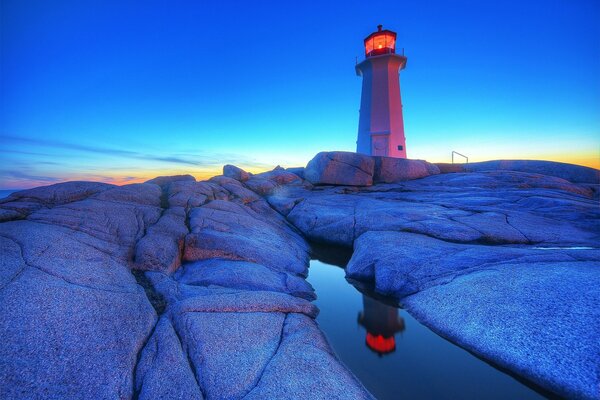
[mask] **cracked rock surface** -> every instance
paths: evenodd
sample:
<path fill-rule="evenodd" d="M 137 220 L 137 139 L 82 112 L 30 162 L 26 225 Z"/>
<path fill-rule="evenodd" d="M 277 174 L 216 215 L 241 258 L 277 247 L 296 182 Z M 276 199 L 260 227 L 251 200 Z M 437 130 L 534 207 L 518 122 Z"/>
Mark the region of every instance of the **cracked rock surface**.
<path fill-rule="evenodd" d="M 360 181 L 354 186 L 322 186 L 309 190 L 294 189 L 275 193 L 271 203 L 309 239 L 323 243 L 353 247 L 354 251 L 346 270 L 347 277 L 369 283 L 380 293 L 396 297 L 419 320 L 436 332 L 483 358 L 553 393 L 570 398 L 600 398 L 600 220 L 597 170 L 567 164 L 533 161 L 499 161 L 463 166 L 459 170 L 472 172 L 432 174 L 421 179 L 362 187 Z M 560 177 L 572 177 L 573 182 Z"/>
<path fill-rule="evenodd" d="M 0 398 L 62 398 L 219 399 L 310 398 L 333 399 L 372 398 L 356 378 L 338 361 L 314 319 L 318 312 L 312 287 L 305 281 L 311 252 L 307 240 L 354 248 L 347 270 L 348 277 L 371 283 L 378 292 L 399 298 L 406 308 L 431 329 L 483 358 L 563 397 L 598 398 L 600 343 L 600 237 L 597 171 L 565 164 L 521 161 L 480 163 L 471 167 L 438 166 L 418 160 L 397 160 L 346 153 L 321 153 L 306 168 L 278 169 L 254 175 L 228 164 L 223 175 L 200 183 L 188 175 L 156 178 L 146 183 L 120 186 L 88 182 L 70 182 L 18 192 L 0 201 L 0 377 Z"/>
<path fill-rule="evenodd" d="M 4 399 L 37 398 L 103 398 L 176 399 L 305 398 L 308 392 L 315 398 L 371 398 L 370 394 L 336 358 L 314 320 L 319 310 L 310 302 L 316 295 L 306 280 L 310 248 L 300 233 L 260 195 L 286 185 L 311 186 L 292 173 L 278 169 L 260 175 L 234 174 L 249 184 L 224 176 L 198 183 L 192 176 L 158 177 L 146 183 L 122 186 L 80 182 L 72 182 L 18 192 L 0 201 L 0 246 L 0 337 L 4 345 L 0 348 L 0 397 Z"/>

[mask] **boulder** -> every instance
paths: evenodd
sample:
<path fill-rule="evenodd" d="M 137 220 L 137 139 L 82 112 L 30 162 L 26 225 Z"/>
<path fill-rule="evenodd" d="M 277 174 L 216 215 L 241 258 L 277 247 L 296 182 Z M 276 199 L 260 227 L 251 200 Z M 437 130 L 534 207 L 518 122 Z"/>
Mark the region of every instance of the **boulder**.
<path fill-rule="evenodd" d="M 254 176 L 258 178 L 263 178 L 268 180 L 278 185 L 301 184 L 302 179 L 298 175 L 288 171 L 280 167 L 278 167 L 270 171 L 265 172 L 258 174 Z"/>
<path fill-rule="evenodd" d="M 313 319 L 317 309 L 308 302 L 282 293 L 266 292 L 242 292 L 238 291 L 211 296 L 206 290 L 200 297 L 191 297 L 178 302 L 170 311 L 176 331 L 206 397 L 219 399 L 240 398 L 305 398 L 308 392 L 313 398 L 342 399 L 348 398 L 373 399 L 360 383 L 340 364 Z"/>
<path fill-rule="evenodd" d="M 246 186 L 261 196 L 267 196 L 273 193 L 283 186 L 290 186 L 290 187 L 302 185 L 303 183 L 302 179 L 296 174 L 289 172 L 279 166 L 273 170 L 254 175 L 250 179 L 245 182 Z"/>
<path fill-rule="evenodd" d="M 322 152 L 317 154 L 307 165 L 304 171 L 304 178 L 314 185 L 338 185 L 361 186 L 369 186 L 373 184 L 373 179 L 375 162 L 372 157 L 356 153 L 335 151 L 337 152 Z"/>
<path fill-rule="evenodd" d="M 304 167 L 289 167 L 291 168 L 286 168 L 285 170 L 294 174 L 298 176 L 303 179 L 304 179 Z"/>
<path fill-rule="evenodd" d="M 210 179 L 210 182 L 216 183 L 221 187 L 226 190 L 230 193 L 230 200 L 236 200 L 244 204 L 250 203 L 262 199 L 259 195 L 251 190 L 246 188 L 240 181 L 224 176 L 218 176 Z"/>
<path fill-rule="evenodd" d="M 373 158 L 375 162 L 374 173 L 374 181 L 377 183 L 390 183 L 423 178 L 432 175 L 440 173 L 440 169 L 434 164 L 429 163 L 423 160 L 416 160 L 377 156 Z"/>
<path fill-rule="evenodd" d="M 184 175 L 162 176 L 156 177 L 145 182 L 148 183 L 155 184 L 162 187 L 167 185 L 173 182 L 194 182 L 197 180 L 192 176 L 188 174 Z"/>
<path fill-rule="evenodd" d="M 230 178 L 234 179 L 238 181 L 243 182 L 247 181 L 247 180 L 253 175 L 249 173 L 238 167 L 233 165 L 228 164 L 223 167 L 223 175 Z"/>

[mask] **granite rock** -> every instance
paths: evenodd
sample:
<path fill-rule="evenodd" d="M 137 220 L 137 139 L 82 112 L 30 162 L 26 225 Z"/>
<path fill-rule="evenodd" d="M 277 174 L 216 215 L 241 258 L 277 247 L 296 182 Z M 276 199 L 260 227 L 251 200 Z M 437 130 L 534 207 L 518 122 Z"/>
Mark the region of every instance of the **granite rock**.
<path fill-rule="evenodd" d="M 196 180 L 192 175 L 187 174 L 185 175 L 163 176 L 156 177 L 145 182 L 146 183 L 155 184 L 162 187 L 168 185 L 173 182 L 179 182 L 183 181 L 188 182 L 195 182 Z"/>
<path fill-rule="evenodd" d="M 249 173 L 240 168 L 233 165 L 228 164 L 223 167 L 223 175 L 230 178 L 234 179 L 238 181 L 243 182 L 247 181 L 247 180 L 253 175 Z"/>
<path fill-rule="evenodd" d="M 373 183 L 374 168 L 375 163 L 372 157 L 356 153 L 342 152 L 322 152 L 317 154 L 307 165 L 304 171 L 304 178 L 314 185 L 337 185 L 368 186 Z"/>
<path fill-rule="evenodd" d="M 423 160 L 416 160 L 397 158 L 376 156 L 372 158 L 375 160 L 374 175 L 374 182 L 381 183 L 391 183 L 422 178 L 440 173 L 440 169 L 434 164 L 429 163 Z"/>
<path fill-rule="evenodd" d="M 146 183 L 120 186 L 81 182 L 60 184 L 18 192 L 0 201 L 0 338 L 5 344 L 0 350 L 0 398 L 306 398 L 372 398 L 335 356 L 314 320 L 319 310 L 310 302 L 316 296 L 305 279 L 309 257 L 309 240 L 355 248 L 346 272 L 351 279 L 370 282 L 378 292 L 400 298 L 405 307 L 431 329 L 479 356 L 558 395 L 575 398 L 597 398 L 600 306 L 600 213 L 594 181 L 598 171 L 534 161 L 473 163 L 458 172 L 439 174 L 437 167 L 419 160 L 389 160 L 343 152 L 319 153 L 303 171 L 276 169 L 247 177 L 233 167 L 224 168 L 224 175 L 199 183 L 189 176 L 160 177 Z"/>

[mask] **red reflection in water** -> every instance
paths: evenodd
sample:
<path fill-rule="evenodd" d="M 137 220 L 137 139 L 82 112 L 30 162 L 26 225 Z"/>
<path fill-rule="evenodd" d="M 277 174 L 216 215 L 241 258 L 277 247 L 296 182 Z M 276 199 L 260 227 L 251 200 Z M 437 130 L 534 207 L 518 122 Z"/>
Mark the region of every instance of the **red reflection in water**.
<path fill-rule="evenodd" d="M 395 349 L 395 336 L 389 337 L 385 337 L 382 335 L 374 335 L 367 331 L 366 339 L 366 343 L 369 348 L 379 353 L 383 354 L 393 352 Z"/>
<path fill-rule="evenodd" d="M 367 330 L 366 341 L 367 347 L 380 355 L 388 354 L 394 352 L 396 348 L 395 335 L 396 333 L 404 331 L 405 325 L 403 318 L 399 316 L 397 308 L 380 302 L 367 296 L 363 295 L 363 311 L 358 314 L 358 323 Z"/>

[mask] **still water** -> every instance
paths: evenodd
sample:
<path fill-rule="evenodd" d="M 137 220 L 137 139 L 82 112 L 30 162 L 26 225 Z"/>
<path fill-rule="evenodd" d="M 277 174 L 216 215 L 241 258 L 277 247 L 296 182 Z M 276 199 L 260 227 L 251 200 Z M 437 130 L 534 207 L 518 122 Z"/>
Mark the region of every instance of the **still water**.
<path fill-rule="evenodd" d="M 346 281 L 344 269 L 314 259 L 310 265 L 308 280 L 313 286 L 317 294 L 316 304 L 321 310 L 317 320 L 337 355 L 375 397 L 381 400 L 392 399 L 539 399 L 545 398 L 512 377 L 493 367 L 461 348 L 440 337 L 414 319 L 405 311 L 363 294 Z"/>

